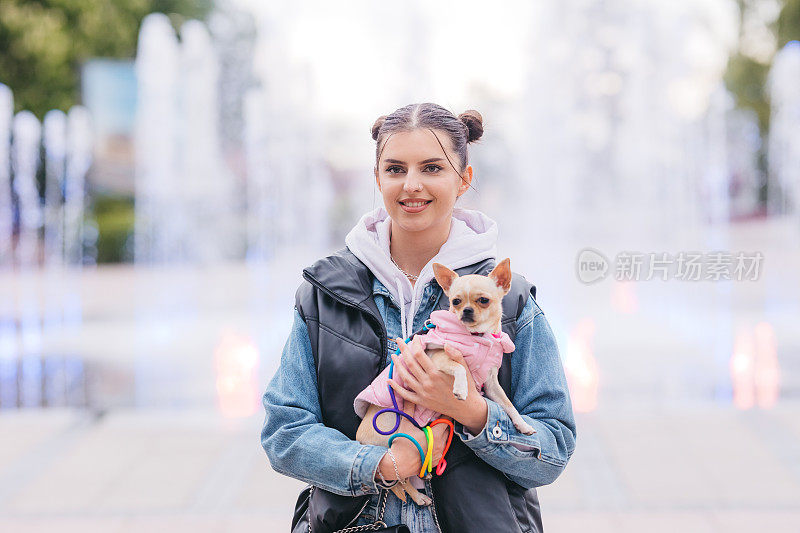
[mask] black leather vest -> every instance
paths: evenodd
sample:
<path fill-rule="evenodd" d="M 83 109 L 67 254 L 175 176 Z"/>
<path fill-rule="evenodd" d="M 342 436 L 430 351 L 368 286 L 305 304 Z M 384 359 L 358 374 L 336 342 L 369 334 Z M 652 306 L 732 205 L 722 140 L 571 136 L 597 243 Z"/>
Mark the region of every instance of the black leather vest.
<path fill-rule="evenodd" d="M 317 371 L 318 391 L 324 424 L 337 429 L 353 440 L 360 422 L 353 409 L 353 400 L 381 371 L 387 349 L 387 335 L 384 324 L 373 298 L 373 274 L 347 247 L 334 254 L 318 261 L 303 271 L 305 281 L 296 292 L 296 305 L 307 326 Z M 448 466 L 443 475 L 432 477 L 433 495 L 438 521 L 444 533 L 542 532 L 541 517 L 536 489 L 525 489 L 479 458 L 459 438 L 454 438 L 447 456 Z M 309 520 L 314 533 L 346 527 L 370 496 L 349 497 L 337 495 L 316 487 L 309 493 L 308 489 L 299 497 L 292 526 L 293 532 L 308 531 Z M 502 328 L 513 340 L 516 334 L 516 321 L 531 293 L 535 297 L 536 287 L 514 272 L 510 291 L 504 298 Z M 459 275 L 489 273 L 495 265 L 494 259 L 485 260 L 456 270 Z M 504 362 L 499 371 L 500 385 L 510 392 L 510 365 Z M 438 309 L 448 308 L 447 297 L 440 297 Z"/>

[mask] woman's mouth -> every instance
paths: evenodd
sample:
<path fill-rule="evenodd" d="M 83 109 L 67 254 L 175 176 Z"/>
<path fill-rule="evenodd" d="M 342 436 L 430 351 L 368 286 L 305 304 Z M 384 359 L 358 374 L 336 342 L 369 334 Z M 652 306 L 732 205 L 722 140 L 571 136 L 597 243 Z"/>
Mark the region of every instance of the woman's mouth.
<path fill-rule="evenodd" d="M 415 201 L 399 202 L 403 209 L 405 211 L 409 213 L 417 213 L 423 211 L 433 200 L 428 200 L 426 201 Z"/>

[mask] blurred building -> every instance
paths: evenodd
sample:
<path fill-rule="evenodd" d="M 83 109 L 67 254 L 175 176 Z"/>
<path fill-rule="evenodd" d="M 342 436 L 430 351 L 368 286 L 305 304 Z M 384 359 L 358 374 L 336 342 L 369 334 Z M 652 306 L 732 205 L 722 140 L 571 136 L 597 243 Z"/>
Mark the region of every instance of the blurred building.
<path fill-rule="evenodd" d="M 95 149 L 95 162 L 89 180 L 91 186 L 102 191 L 130 195 L 134 194 L 134 156 L 133 135 L 137 98 L 137 83 L 133 60 L 117 60 L 97 58 L 85 62 L 81 68 L 81 98 L 94 119 Z"/>

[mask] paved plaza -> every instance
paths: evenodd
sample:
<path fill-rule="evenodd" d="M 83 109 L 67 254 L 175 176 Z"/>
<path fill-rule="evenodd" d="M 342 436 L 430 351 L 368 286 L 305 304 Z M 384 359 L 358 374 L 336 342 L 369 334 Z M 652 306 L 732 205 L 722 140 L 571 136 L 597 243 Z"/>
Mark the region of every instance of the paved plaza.
<path fill-rule="evenodd" d="M 260 415 L 232 421 L 212 411 L 117 411 L 98 418 L 70 410 L 5 412 L 0 421 L 0 531 L 120 532 L 135 531 L 287 531 L 295 498 L 303 484 L 272 472 L 259 443 Z M 722 407 L 656 412 L 634 408 L 578 415 L 579 445 L 564 474 L 553 484 L 539 489 L 545 527 L 550 532 L 747 532 L 759 529 L 771 532 L 797 532 L 800 519 L 800 408 L 796 405 L 776 408 L 767 413 L 744 413 Z"/>

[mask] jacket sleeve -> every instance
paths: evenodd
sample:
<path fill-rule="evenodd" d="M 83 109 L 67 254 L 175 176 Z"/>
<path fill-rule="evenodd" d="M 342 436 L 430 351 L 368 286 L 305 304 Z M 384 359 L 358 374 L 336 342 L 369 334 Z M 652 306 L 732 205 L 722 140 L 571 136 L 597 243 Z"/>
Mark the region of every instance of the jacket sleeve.
<path fill-rule="evenodd" d="M 339 431 L 323 424 L 317 389 L 316 373 L 311 345 L 306 324 L 295 307 L 292 330 L 283 350 L 280 365 L 263 395 L 263 403 L 266 413 L 261 435 L 261 443 L 274 470 L 282 474 L 298 479 L 340 495 L 353 496 L 378 493 L 378 487 L 374 480 L 379 462 L 387 449 L 382 447 L 362 444 L 349 438 Z"/>
<path fill-rule="evenodd" d="M 516 349 L 510 361 L 512 376 L 509 398 L 527 423 L 534 427 L 535 433 L 528 435 L 518 432 L 510 418 L 499 404 L 487 398 L 488 410 L 487 423 L 478 435 L 472 435 L 460 424 L 455 424 L 457 434 L 481 459 L 501 471 L 510 479 L 526 489 L 550 484 L 561 474 L 575 449 L 576 441 L 576 429 L 570 396 L 556 341 L 547 318 L 530 295 L 517 321 Z"/>

